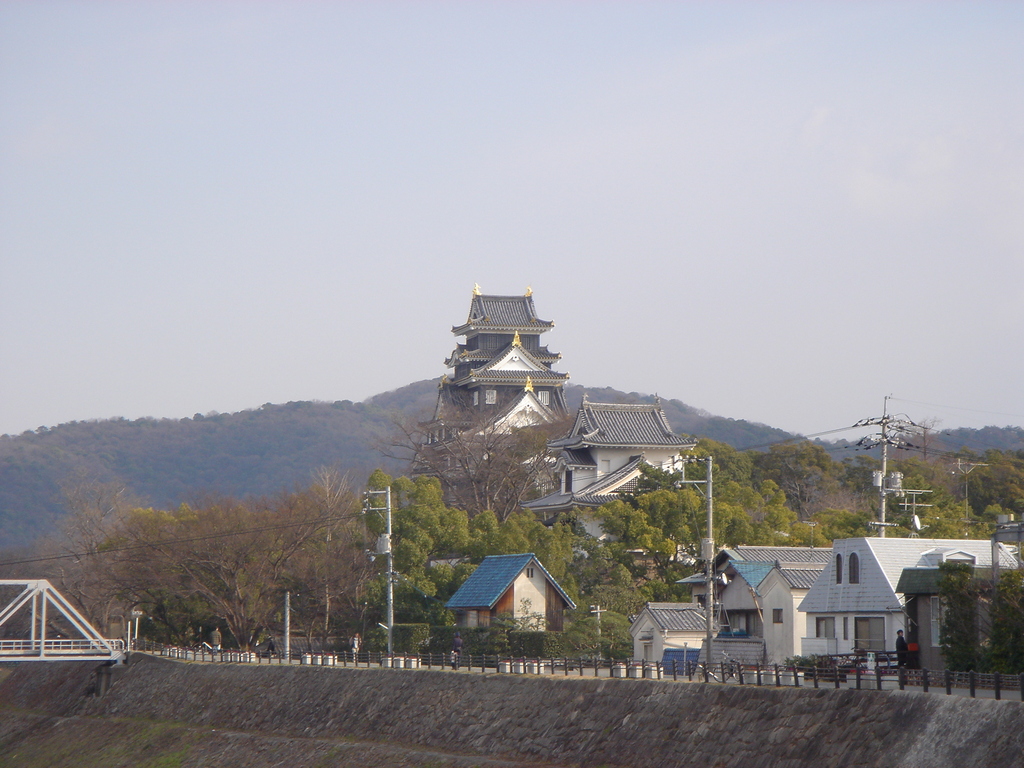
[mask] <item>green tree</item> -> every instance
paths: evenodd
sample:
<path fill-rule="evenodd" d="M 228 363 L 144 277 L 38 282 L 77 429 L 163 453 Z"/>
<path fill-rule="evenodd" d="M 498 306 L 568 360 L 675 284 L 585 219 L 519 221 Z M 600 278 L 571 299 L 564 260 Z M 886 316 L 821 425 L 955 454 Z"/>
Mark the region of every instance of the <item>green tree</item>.
<path fill-rule="evenodd" d="M 1003 571 L 996 586 L 991 610 L 990 657 L 991 669 L 998 672 L 1015 674 L 1024 672 L 1024 570 Z"/>
<path fill-rule="evenodd" d="M 979 670 L 981 666 L 981 656 L 979 638 L 978 613 L 980 591 L 971 566 L 963 563 L 945 562 L 940 565 L 939 594 L 942 604 L 942 619 L 940 629 L 940 643 L 946 666 L 953 671 Z"/>

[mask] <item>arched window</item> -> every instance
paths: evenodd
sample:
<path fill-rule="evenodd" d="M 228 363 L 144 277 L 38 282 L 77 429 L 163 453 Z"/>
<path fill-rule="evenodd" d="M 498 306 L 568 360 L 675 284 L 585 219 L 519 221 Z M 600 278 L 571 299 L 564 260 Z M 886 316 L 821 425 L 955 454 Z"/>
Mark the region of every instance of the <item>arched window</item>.
<path fill-rule="evenodd" d="M 858 584 L 860 580 L 859 577 L 859 559 L 857 553 L 851 553 L 849 557 L 848 572 L 849 570 L 849 584 Z"/>
<path fill-rule="evenodd" d="M 843 559 L 841 554 L 837 554 L 835 560 L 835 565 L 836 569 L 835 574 L 836 579 L 836 584 L 842 584 L 843 580 Z"/>

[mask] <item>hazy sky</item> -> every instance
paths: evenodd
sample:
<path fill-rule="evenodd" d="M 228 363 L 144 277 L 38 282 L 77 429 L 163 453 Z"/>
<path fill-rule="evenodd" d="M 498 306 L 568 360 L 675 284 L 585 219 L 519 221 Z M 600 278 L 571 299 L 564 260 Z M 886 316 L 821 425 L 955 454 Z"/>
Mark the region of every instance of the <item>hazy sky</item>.
<path fill-rule="evenodd" d="M 546 339 L 576 383 L 660 394 L 718 414 L 812 434 L 880 414 L 885 394 L 914 420 L 938 418 L 943 427 L 1024 424 L 1024 3 L 258 2 L 12 2 L 0 5 L 0 434 L 98 417 L 181 417 L 297 400 L 357 400 L 441 373 L 455 341 L 449 329 L 465 320 L 474 282 L 488 293 L 517 294 L 532 286 L 540 315 L 557 323 Z"/>

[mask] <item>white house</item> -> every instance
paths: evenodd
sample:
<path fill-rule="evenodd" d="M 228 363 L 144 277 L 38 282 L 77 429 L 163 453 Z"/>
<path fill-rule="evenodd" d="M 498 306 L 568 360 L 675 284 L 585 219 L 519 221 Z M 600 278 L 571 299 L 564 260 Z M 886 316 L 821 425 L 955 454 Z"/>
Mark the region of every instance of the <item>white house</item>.
<path fill-rule="evenodd" d="M 632 622 L 630 629 L 634 646 L 633 658 L 638 661 L 662 661 L 666 651 L 689 649 L 699 650 L 706 635 L 706 623 L 703 607 L 695 603 L 660 603 L 648 602 Z"/>
<path fill-rule="evenodd" d="M 946 561 L 964 562 L 975 567 L 992 568 L 993 546 L 989 540 L 950 540 L 915 538 L 853 538 L 834 541 L 832 561 L 809 590 L 798 608 L 806 614 L 806 629 L 800 645 L 802 655 L 846 654 L 859 650 L 877 651 L 894 650 L 897 629 L 910 635 L 905 607 L 905 596 L 896 590 L 904 569 L 933 568 Z M 1013 554 L 1002 545 L 998 545 L 999 567 L 1013 568 L 1016 564 Z"/>
<path fill-rule="evenodd" d="M 738 546 L 721 550 L 715 559 L 716 597 L 718 609 L 717 634 L 726 649 L 733 640 L 746 656 L 751 653 L 751 639 L 762 639 L 760 656 L 751 661 L 780 662 L 799 653 L 806 621 L 798 607 L 810 588 L 831 560 L 831 549 L 803 547 Z M 691 584 L 696 599 L 703 604 L 705 592 L 704 576 L 697 574 L 679 582 Z M 730 657 L 739 658 L 741 653 L 729 651 Z"/>

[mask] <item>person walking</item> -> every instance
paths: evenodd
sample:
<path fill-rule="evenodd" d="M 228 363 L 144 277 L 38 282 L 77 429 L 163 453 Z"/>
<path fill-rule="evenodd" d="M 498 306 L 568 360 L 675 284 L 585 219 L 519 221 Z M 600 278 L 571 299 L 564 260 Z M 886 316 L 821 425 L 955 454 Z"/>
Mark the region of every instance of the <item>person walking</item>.
<path fill-rule="evenodd" d="M 452 657 L 452 665 L 455 670 L 459 669 L 461 661 L 461 654 L 463 642 L 459 632 L 455 632 L 453 640 Z"/>
<path fill-rule="evenodd" d="M 908 666 L 908 658 L 909 654 L 907 641 L 905 640 L 903 630 L 898 630 L 895 646 L 897 657 L 897 663 L 898 667 L 904 667 Z"/>

